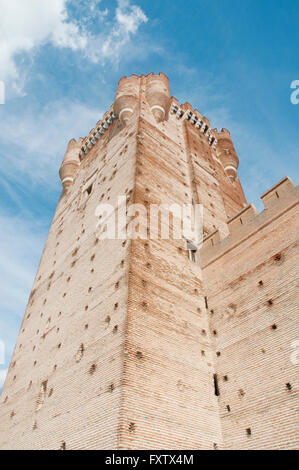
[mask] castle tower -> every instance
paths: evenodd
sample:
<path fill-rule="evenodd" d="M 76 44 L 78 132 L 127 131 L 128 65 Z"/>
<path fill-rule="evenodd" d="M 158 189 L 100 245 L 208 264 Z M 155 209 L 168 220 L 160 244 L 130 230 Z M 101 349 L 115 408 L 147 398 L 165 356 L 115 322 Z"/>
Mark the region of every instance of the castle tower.
<path fill-rule="evenodd" d="M 237 172 L 239 162 L 229 131 L 211 129 L 209 121 L 188 103 L 181 105 L 170 95 L 168 79 L 164 74 L 121 78 L 114 103 L 86 138 L 70 142 L 60 170 L 63 191 L 54 217 L 29 300 L 1 398 L 0 413 L 0 449 L 168 449 L 293 448 L 297 445 L 295 431 L 296 366 L 291 362 L 292 344 L 295 340 L 295 290 L 298 190 L 287 177 L 262 196 L 266 209 L 260 214 L 246 202 Z M 203 248 L 198 250 L 199 232 L 194 240 L 175 239 L 149 234 L 148 212 L 141 209 L 169 204 L 203 206 Z M 117 225 L 123 230 L 133 223 L 132 204 L 139 204 L 140 211 L 135 230 L 145 226 L 145 237 L 130 240 L 124 236 L 104 238 L 114 214 L 107 214 L 109 206 L 118 207 L 120 197 L 127 210 L 126 218 L 117 217 Z M 160 230 L 167 228 L 165 219 L 161 219 Z"/>

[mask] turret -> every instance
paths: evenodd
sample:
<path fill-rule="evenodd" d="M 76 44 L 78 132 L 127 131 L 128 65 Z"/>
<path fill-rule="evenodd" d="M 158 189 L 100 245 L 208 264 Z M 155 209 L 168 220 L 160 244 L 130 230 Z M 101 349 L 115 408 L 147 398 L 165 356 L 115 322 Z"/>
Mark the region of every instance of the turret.
<path fill-rule="evenodd" d="M 59 172 L 64 191 L 72 184 L 77 173 L 78 169 L 80 165 L 79 155 L 80 149 L 82 145 L 83 140 L 81 137 L 77 143 L 75 139 L 72 139 L 69 143 Z"/>
<path fill-rule="evenodd" d="M 234 181 L 237 175 L 237 171 L 239 164 L 239 160 L 231 138 L 230 133 L 227 129 L 222 129 L 220 133 L 215 133 L 218 142 L 217 145 L 217 155 L 220 160 L 227 175 Z"/>
<path fill-rule="evenodd" d="M 168 77 L 162 73 L 156 76 L 151 73 L 147 76 L 146 89 L 146 99 L 157 122 L 160 122 L 164 120 L 169 110 L 170 102 L 170 93 Z"/>
<path fill-rule="evenodd" d="M 118 86 L 113 107 L 115 116 L 121 120 L 125 125 L 132 115 L 137 105 L 139 98 L 140 78 L 136 75 L 132 75 L 130 78 L 124 77 L 120 80 Z"/>

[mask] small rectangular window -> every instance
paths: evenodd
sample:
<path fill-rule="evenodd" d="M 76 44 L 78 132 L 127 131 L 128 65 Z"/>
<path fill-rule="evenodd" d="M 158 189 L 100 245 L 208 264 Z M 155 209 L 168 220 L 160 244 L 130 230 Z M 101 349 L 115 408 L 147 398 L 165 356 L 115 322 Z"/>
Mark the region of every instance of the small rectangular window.
<path fill-rule="evenodd" d="M 219 384 L 218 383 L 218 378 L 217 374 L 214 374 L 214 384 L 215 394 L 216 396 L 220 396 Z"/>
<path fill-rule="evenodd" d="M 189 260 L 193 262 L 196 262 L 196 258 L 197 248 L 195 244 L 192 241 L 188 240 L 187 240 L 187 247 Z"/>

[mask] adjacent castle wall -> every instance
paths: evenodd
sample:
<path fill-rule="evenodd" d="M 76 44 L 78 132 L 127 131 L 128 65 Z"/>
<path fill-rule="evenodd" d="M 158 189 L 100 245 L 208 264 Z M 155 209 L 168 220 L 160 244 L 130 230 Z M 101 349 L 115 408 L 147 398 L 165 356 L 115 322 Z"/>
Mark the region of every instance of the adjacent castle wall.
<path fill-rule="evenodd" d="M 259 214 L 251 204 L 228 222 L 230 236 L 221 240 L 217 231 L 205 240 L 201 255 L 204 283 L 208 298 L 208 309 L 210 320 L 210 329 L 216 361 L 216 369 L 219 386 L 219 402 L 224 442 L 227 449 L 281 449 L 298 448 L 296 425 L 296 403 L 298 396 L 298 365 L 292 363 L 291 357 L 294 350 L 292 343 L 298 339 L 297 317 L 298 313 L 298 297 L 296 289 L 298 261 L 298 188 L 294 188 L 290 180 L 286 178 L 262 196 L 265 210 Z"/>

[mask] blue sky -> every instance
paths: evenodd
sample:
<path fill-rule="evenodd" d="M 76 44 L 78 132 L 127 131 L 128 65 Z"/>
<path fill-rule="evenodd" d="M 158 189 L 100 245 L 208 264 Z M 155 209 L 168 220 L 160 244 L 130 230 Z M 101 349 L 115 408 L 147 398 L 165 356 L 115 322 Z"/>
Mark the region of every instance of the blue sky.
<path fill-rule="evenodd" d="M 6 84 L 6 102 L 0 106 L 0 340 L 5 343 L 5 361 L 0 357 L 0 389 L 11 357 L 42 250 L 61 190 L 58 170 L 68 142 L 73 137 L 85 136 L 112 103 L 120 76 L 162 71 L 170 77 L 171 92 L 181 103 L 188 101 L 210 119 L 213 127 L 230 129 L 240 160 L 239 174 L 249 201 L 254 201 L 260 210 L 259 194 L 287 174 L 298 184 L 299 106 L 291 103 L 291 83 L 299 78 L 299 0 L 165 0 L 161 1 L 135 0 L 0 0 L 0 79 Z"/>

